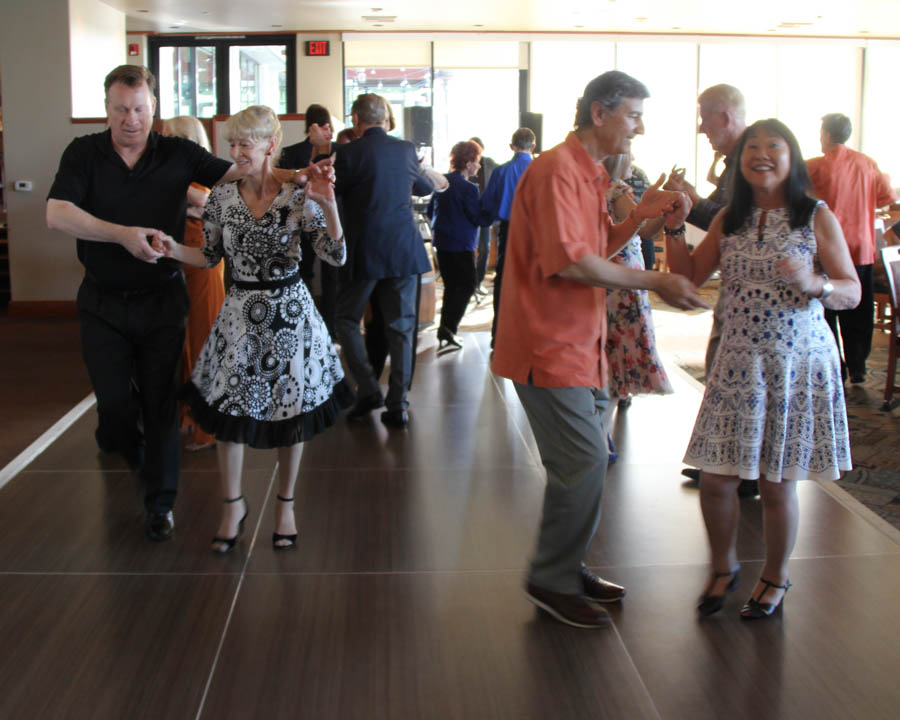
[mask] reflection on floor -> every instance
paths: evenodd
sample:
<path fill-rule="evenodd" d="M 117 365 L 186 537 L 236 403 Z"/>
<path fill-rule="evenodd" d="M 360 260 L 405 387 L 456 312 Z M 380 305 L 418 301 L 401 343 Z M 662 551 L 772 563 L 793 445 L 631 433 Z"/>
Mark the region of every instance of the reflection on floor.
<path fill-rule="evenodd" d="M 695 491 L 680 485 L 680 459 L 700 396 L 693 381 L 673 369 L 676 395 L 638 399 L 616 419 L 614 437 L 621 453 L 605 488 L 603 521 L 587 559 L 593 568 L 630 589 L 609 630 L 569 629 L 536 612 L 520 590 L 540 511 L 544 479 L 529 428 L 511 386 L 488 372 L 488 335 L 466 332 L 464 350 L 438 356 L 426 341 L 419 357 L 408 430 L 388 432 L 376 418 L 355 425 L 343 421 L 306 447 L 296 496 L 300 539 L 297 553 L 272 552 L 275 453 L 248 452 L 245 473 L 251 520 L 233 555 L 219 557 L 208 551 L 218 518 L 215 452 L 185 454 L 174 540 L 156 546 L 143 538 L 137 481 L 117 458 L 99 456 L 92 440 L 93 412 L 88 412 L 0 492 L 0 718 L 311 718 L 620 719 L 895 718 L 900 696 L 895 670 L 900 663 L 900 544 L 823 485 L 801 484 L 802 521 L 783 618 L 743 624 L 736 614 L 761 567 L 761 516 L 758 500 L 743 500 L 739 548 L 745 574 L 723 613 L 700 622 L 692 609 L 707 574 L 707 549 Z"/>

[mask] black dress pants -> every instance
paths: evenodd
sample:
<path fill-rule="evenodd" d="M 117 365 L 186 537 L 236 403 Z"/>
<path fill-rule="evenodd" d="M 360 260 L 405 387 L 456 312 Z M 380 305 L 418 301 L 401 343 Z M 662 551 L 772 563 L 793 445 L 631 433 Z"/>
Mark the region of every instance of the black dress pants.
<path fill-rule="evenodd" d="M 860 303 L 853 309 L 837 311 L 825 309 L 825 318 L 833 333 L 841 351 L 842 370 L 845 366 L 851 377 L 866 375 L 866 362 L 871 350 L 874 326 L 874 288 L 873 265 L 855 266 L 862 288 Z"/>
<path fill-rule="evenodd" d="M 173 507 L 178 485 L 180 458 L 177 394 L 189 301 L 183 276 L 180 271 L 168 282 L 154 290 L 130 292 L 104 289 L 86 277 L 78 292 L 77 304 L 80 321 L 83 357 L 96 395 L 99 424 L 97 438 L 103 449 L 121 452 L 127 457 L 145 444 L 145 456 L 141 473 L 146 511 L 156 513 L 166 512 Z"/>
<path fill-rule="evenodd" d="M 444 290 L 441 317 L 441 326 L 452 333 L 456 334 L 469 302 L 477 286 L 477 276 L 475 252 L 471 251 L 452 252 L 438 249 L 437 254 L 440 271 L 444 286 Z"/>

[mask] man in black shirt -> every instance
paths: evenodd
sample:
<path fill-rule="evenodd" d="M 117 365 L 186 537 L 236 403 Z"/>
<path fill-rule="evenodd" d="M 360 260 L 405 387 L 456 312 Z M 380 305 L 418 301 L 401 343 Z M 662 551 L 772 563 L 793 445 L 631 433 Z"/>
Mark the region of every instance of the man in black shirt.
<path fill-rule="evenodd" d="M 179 364 L 184 341 L 188 300 L 180 264 L 165 258 L 149 244 L 156 236 L 183 239 L 187 190 L 192 181 L 206 186 L 239 177 L 239 170 L 189 141 L 150 132 L 155 109 L 155 78 L 143 67 L 126 65 L 114 69 L 105 80 L 108 131 L 76 138 L 64 152 L 47 204 L 47 226 L 77 236 L 77 255 L 87 271 L 77 297 L 84 358 L 97 399 L 99 421 L 96 437 L 100 449 L 122 453 L 133 468 L 141 467 L 146 513 L 146 532 L 152 540 L 167 540 L 174 527 L 173 507 L 178 481 L 180 454 L 176 398 Z"/>

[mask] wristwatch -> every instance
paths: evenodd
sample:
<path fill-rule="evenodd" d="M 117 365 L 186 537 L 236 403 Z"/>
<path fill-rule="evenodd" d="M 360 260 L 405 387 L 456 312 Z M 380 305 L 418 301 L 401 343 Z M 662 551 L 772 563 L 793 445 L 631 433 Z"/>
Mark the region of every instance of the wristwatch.
<path fill-rule="evenodd" d="M 822 287 L 822 291 L 818 298 L 818 299 L 823 300 L 829 296 L 834 290 L 834 286 L 827 275 L 828 274 L 823 274 L 824 283 Z"/>

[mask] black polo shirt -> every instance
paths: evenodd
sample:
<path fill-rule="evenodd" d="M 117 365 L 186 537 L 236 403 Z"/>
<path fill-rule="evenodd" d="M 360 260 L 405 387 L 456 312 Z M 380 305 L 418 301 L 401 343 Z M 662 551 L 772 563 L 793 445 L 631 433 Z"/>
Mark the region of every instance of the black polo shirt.
<path fill-rule="evenodd" d="M 151 131 L 146 150 L 133 168 L 129 168 L 113 148 L 110 130 L 77 138 L 64 151 L 56 177 L 47 198 L 68 201 L 99 219 L 117 224 L 159 229 L 183 243 L 187 203 L 186 194 L 191 181 L 210 188 L 230 169 L 231 163 L 216 157 L 195 143 L 181 138 L 165 137 Z M 103 287 L 126 290 L 154 287 L 166 282 L 181 265 L 175 260 L 162 259 L 153 264 L 138 260 L 119 244 L 79 239 L 77 243 L 77 253 L 88 274 Z"/>

